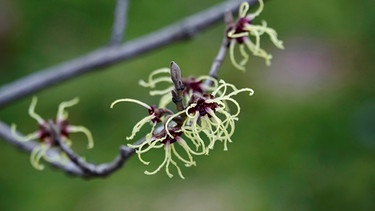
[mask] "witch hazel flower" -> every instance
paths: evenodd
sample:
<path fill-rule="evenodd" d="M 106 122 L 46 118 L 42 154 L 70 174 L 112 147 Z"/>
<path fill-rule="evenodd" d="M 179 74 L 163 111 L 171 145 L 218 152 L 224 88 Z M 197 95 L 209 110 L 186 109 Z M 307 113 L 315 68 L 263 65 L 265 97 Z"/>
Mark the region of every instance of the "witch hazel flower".
<path fill-rule="evenodd" d="M 77 126 L 69 124 L 68 120 L 68 112 L 65 111 L 65 109 L 74 105 L 78 103 L 80 99 L 76 98 L 69 101 L 62 102 L 58 107 L 57 115 L 55 120 L 45 120 L 39 115 L 35 112 L 35 108 L 37 103 L 37 97 L 33 97 L 32 101 L 28 110 L 29 115 L 38 122 L 39 128 L 38 130 L 25 136 L 21 136 L 17 134 L 16 129 L 16 125 L 14 124 L 11 125 L 13 135 L 18 141 L 23 142 L 34 140 L 39 140 L 39 145 L 35 147 L 31 153 L 30 160 L 33 167 L 39 170 L 44 169 L 44 165 L 40 164 L 40 159 L 43 158 L 49 162 L 55 162 L 57 161 L 64 162 L 68 159 L 63 153 L 56 157 L 52 157 L 47 154 L 48 150 L 59 145 L 54 139 L 53 136 L 53 128 L 51 127 L 56 127 L 63 141 L 64 141 L 69 145 L 71 145 L 71 141 L 68 136 L 72 133 L 82 132 L 88 139 L 88 148 L 92 148 L 94 145 L 93 139 L 90 131 L 86 128 L 82 126 Z"/>
<path fill-rule="evenodd" d="M 263 20 L 261 25 L 256 25 L 252 24 L 253 19 L 259 15 L 262 11 L 264 6 L 263 0 L 259 0 L 259 8 L 253 13 L 247 14 L 249 9 L 249 2 L 243 2 L 240 7 L 239 10 L 238 20 L 230 26 L 227 32 L 227 36 L 230 40 L 229 49 L 230 58 L 232 63 L 236 68 L 245 71 L 245 65 L 249 58 L 247 51 L 248 49 L 253 55 L 261 57 L 265 59 L 266 65 L 270 65 L 270 60 L 272 59 L 272 55 L 268 53 L 260 47 L 260 39 L 262 35 L 267 34 L 270 38 L 273 44 L 280 49 L 284 49 L 283 42 L 278 39 L 276 31 L 273 29 L 268 27 L 266 22 Z M 236 43 L 239 47 L 239 50 L 242 57 L 243 57 L 242 61 L 238 63 L 235 58 L 235 49 Z M 251 41 L 250 37 L 254 37 L 255 41 Z"/>
<path fill-rule="evenodd" d="M 144 138 L 134 144 L 128 144 L 128 147 L 134 149 L 140 161 L 148 166 L 151 162 L 143 159 L 143 154 L 155 149 L 164 151 L 164 159 L 158 167 L 152 171 L 145 171 L 145 174 L 150 175 L 155 174 L 164 168 L 169 177 L 173 176 L 169 167 L 172 165 L 176 168 L 179 176 L 184 179 L 178 163 L 181 163 L 188 167 L 197 165 L 192 156 L 207 155 L 212 150 L 217 142 L 221 142 L 224 146 L 224 151 L 228 149 L 227 145 L 235 131 L 235 123 L 238 119 L 240 111 L 240 107 L 237 101 L 233 97 L 238 94 L 244 92 L 248 92 L 250 96 L 254 93 L 252 89 L 248 88 L 237 89 L 233 84 L 227 83 L 223 80 L 219 81 L 211 77 L 206 76 L 182 78 L 180 69 L 176 63 L 171 62 L 169 71 L 165 68 L 159 69 L 151 73 L 147 81 L 140 81 L 140 85 L 146 87 L 151 88 L 150 95 L 160 95 L 162 99 L 158 107 L 149 105 L 138 100 L 127 98 L 115 100 L 111 105 L 111 108 L 118 103 L 123 102 L 128 102 L 135 103 L 147 109 L 148 114 L 143 118 L 133 127 L 131 135 L 126 138 L 129 140 L 133 139 L 138 132 L 146 125 L 151 125 L 151 129 Z M 175 105 L 176 113 L 165 107 L 172 103 Z M 161 86 L 162 82 L 165 88 L 157 90 L 156 88 Z M 208 79 L 211 83 L 206 83 Z"/>
<path fill-rule="evenodd" d="M 175 157 L 180 161 L 187 167 L 191 166 L 196 165 L 193 159 L 192 154 L 201 154 L 203 153 L 198 153 L 191 149 L 184 139 L 181 137 L 182 133 L 177 127 L 170 127 L 167 129 L 168 133 L 167 135 L 166 129 L 159 129 L 155 128 L 157 124 L 162 122 L 167 117 L 171 119 L 173 112 L 167 109 L 161 108 L 156 108 L 156 106 L 151 106 L 138 100 L 127 98 L 123 99 L 119 99 L 115 101 L 111 104 L 111 109 L 116 104 L 120 102 L 130 102 L 135 103 L 144 107 L 148 110 L 148 115 L 139 121 L 133 128 L 131 135 L 127 137 L 127 141 L 133 139 L 143 126 L 147 124 L 151 124 L 151 131 L 145 136 L 145 140 L 140 144 L 128 144 L 128 147 L 135 149 L 137 154 L 140 161 L 146 165 L 150 165 L 150 161 L 146 161 L 142 158 L 142 154 L 147 152 L 153 149 L 163 148 L 165 155 L 163 162 L 153 171 L 145 171 L 145 174 L 150 175 L 154 174 L 159 171 L 163 167 L 165 166 L 166 172 L 169 177 L 174 176 L 170 172 L 169 167 L 172 163 L 176 168 L 180 177 L 184 178 L 178 165 L 174 158 Z M 185 158 L 177 151 L 175 145 L 176 143 L 180 146 L 183 151 L 185 151 L 187 158 Z"/>
<path fill-rule="evenodd" d="M 212 149 L 217 141 L 223 142 L 225 151 L 228 150 L 227 143 L 232 142 L 231 137 L 233 135 L 235 128 L 235 121 L 237 121 L 240 111 L 240 107 L 237 101 L 231 98 L 241 92 L 249 92 L 250 97 L 254 92 L 252 89 L 248 88 L 237 89 L 234 85 L 227 83 L 223 80 L 219 80 L 220 85 L 210 94 L 196 95 L 193 97 L 189 106 L 184 111 L 187 117 L 182 128 L 186 136 L 190 138 L 197 147 L 202 146 L 206 146 L 206 155 Z M 229 103 L 233 104 L 236 110 L 234 114 L 231 113 L 231 109 L 229 107 Z M 205 139 L 209 139 L 209 143 L 204 145 Z"/>

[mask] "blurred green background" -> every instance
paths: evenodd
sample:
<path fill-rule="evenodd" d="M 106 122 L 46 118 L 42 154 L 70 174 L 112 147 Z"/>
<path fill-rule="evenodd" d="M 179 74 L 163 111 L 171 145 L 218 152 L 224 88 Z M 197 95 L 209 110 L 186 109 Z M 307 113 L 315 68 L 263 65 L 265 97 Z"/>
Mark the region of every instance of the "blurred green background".
<path fill-rule="evenodd" d="M 61 172 L 49 167 L 42 171 L 35 170 L 29 163 L 29 155 L 18 150 L 4 142 L 0 142 L 0 210 L 375 210 L 375 41 L 375 1 L 321 1 L 273 0 L 266 3 L 264 11 L 254 24 L 265 18 L 269 25 L 277 30 L 286 47 L 285 51 L 277 50 L 265 37 L 262 46 L 274 55 L 271 67 L 266 67 L 262 59 L 252 57 L 245 73 L 238 71 L 226 60 L 219 75 L 228 82 L 234 83 L 239 87 L 252 87 L 256 93 L 251 98 L 244 94 L 237 96 L 242 108 L 235 135 L 228 151 L 224 152 L 219 144 L 208 156 L 196 157 L 197 166 L 189 168 L 181 167 L 186 178 L 182 180 L 176 175 L 170 180 L 163 170 L 154 176 L 143 175 L 144 169 L 152 170 L 156 165 L 145 166 L 135 157 L 131 158 L 123 169 L 105 179 L 85 180 L 68 176 Z M 191 40 L 163 48 L 130 61 L 121 63 L 47 89 L 37 94 L 39 101 L 36 111 L 46 118 L 55 116 L 59 102 L 79 96 L 82 102 L 69 110 L 72 124 L 87 126 L 93 133 L 96 147 L 92 150 L 85 150 L 85 138 L 80 135 L 73 136 L 75 150 L 93 162 L 108 162 L 117 154 L 119 145 L 127 143 L 125 138 L 131 131 L 131 127 L 144 115 L 144 110 L 130 104 L 112 110 L 108 107 L 113 100 L 126 97 L 137 98 L 151 104 L 157 104 L 157 98 L 148 97 L 148 89 L 138 88 L 138 79 L 145 79 L 150 71 L 168 65 L 172 59 L 182 68 L 184 76 L 206 74 L 219 47 L 222 38 L 223 24 L 218 24 Z M 0 0 L 0 86 L 20 77 L 84 54 L 108 43 L 111 30 L 115 1 L 101 0 L 88 1 L 78 0 L 33 1 L 17 0 Z M 126 39 L 130 40 L 221 2 L 217 0 L 201 1 L 197 0 L 183 1 L 161 0 L 157 1 L 133 0 L 130 4 Z M 9 124 L 15 122 L 21 132 L 27 133 L 36 130 L 35 121 L 28 116 L 27 109 L 32 97 L 27 97 L 0 110 L 0 119 Z M 151 159 L 159 157 L 156 153 L 151 153 L 145 157 Z"/>

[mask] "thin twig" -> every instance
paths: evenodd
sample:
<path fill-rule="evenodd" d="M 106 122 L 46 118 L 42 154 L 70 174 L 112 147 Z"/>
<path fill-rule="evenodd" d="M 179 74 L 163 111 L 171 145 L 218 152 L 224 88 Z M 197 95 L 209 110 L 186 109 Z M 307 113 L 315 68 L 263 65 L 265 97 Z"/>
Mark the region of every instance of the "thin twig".
<path fill-rule="evenodd" d="M 87 162 L 83 158 L 78 155 L 68 146 L 67 146 L 65 142 L 61 140 L 61 135 L 57 132 L 56 127 L 52 127 L 54 128 L 54 132 L 52 135 L 55 140 L 58 144 L 60 148 L 69 158 L 71 162 L 72 162 L 84 172 L 83 177 L 88 178 L 101 177 L 105 177 L 113 173 L 117 170 L 121 168 L 127 160 L 135 151 L 134 149 L 131 149 L 125 146 L 120 146 L 120 152 L 113 161 L 109 163 L 105 163 L 97 165 Z"/>
<path fill-rule="evenodd" d="M 0 88 L 0 108 L 14 101 L 48 87 L 89 72 L 132 58 L 178 41 L 181 41 L 192 37 L 202 30 L 205 29 L 222 20 L 224 11 L 234 11 L 240 3 L 232 1 L 225 1 L 225 2 L 186 18 L 176 23 L 162 29 L 116 47 L 110 47 L 102 48 L 75 59 L 63 63 L 46 69 L 41 70 L 5 85 Z M 248 0 L 249 4 L 254 4 L 258 0 Z"/>
<path fill-rule="evenodd" d="M 110 44 L 112 46 L 116 46 L 120 45 L 124 38 L 124 35 L 127 23 L 127 22 L 128 0 L 117 0 L 117 1 L 114 14 L 114 20 L 112 34 Z"/>
<path fill-rule="evenodd" d="M 224 37 L 221 45 L 219 49 L 218 53 L 213 62 L 209 72 L 209 76 L 210 76 L 213 78 L 217 79 L 218 77 L 219 70 L 225 58 L 229 45 L 230 40 L 228 38 L 226 34 L 228 30 L 228 29 L 233 23 L 233 17 L 232 12 L 228 11 L 225 13 L 224 20 L 226 27 L 224 33 Z M 205 83 L 206 86 L 208 86 L 213 82 L 210 80 L 206 80 Z"/>

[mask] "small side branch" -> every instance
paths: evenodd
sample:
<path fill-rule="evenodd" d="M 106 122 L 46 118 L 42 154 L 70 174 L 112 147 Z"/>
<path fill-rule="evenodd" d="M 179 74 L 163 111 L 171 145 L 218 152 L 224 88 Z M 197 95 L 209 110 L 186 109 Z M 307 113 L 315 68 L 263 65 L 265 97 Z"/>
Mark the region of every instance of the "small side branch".
<path fill-rule="evenodd" d="M 134 149 L 131 149 L 125 146 L 120 146 L 120 150 L 119 154 L 113 161 L 109 163 L 105 163 L 97 165 L 87 162 L 73 151 L 73 150 L 63 142 L 59 136 L 55 136 L 55 140 L 59 145 L 60 149 L 69 157 L 70 161 L 76 165 L 77 167 L 81 169 L 84 174 L 82 175 L 84 178 L 105 177 L 113 173 L 122 167 L 129 157 L 134 153 Z"/>
<path fill-rule="evenodd" d="M 124 38 L 124 35 L 127 23 L 127 22 L 128 0 L 117 0 L 116 6 L 114 14 L 114 20 L 110 45 L 111 46 L 116 46 L 120 45 Z"/>
<path fill-rule="evenodd" d="M 209 76 L 213 77 L 213 78 L 217 79 L 218 77 L 219 70 L 225 58 L 229 45 L 230 40 L 228 38 L 226 34 L 228 30 L 231 26 L 233 23 L 233 16 L 231 12 L 229 11 L 228 10 L 225 14 L 224 19 L 226 26 L 224 33 L 224 37 L 221 45 L 217 55 L 214 60 L 212 64 L 211 68 L 209 72 Z M 209 86 L 212 82 L 213 81 L 207 80 L 205 82 L 206 87 L 207 86 Z"/>

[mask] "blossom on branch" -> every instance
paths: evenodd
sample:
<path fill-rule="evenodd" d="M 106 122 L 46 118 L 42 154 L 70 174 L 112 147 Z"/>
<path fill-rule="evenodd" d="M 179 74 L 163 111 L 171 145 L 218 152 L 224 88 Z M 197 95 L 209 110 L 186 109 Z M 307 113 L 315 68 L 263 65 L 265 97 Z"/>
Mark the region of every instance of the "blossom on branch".
<path fill-rule="evenodd" d="M 131 135 L 127 137 L 128 140 L 133 139 L 143 126 L 147 124 L 152 124 L 151 131 L 147 133 L 143 142 L 136 144 L 128 144 L 128 147 L 135 149 L 136 154 L 141 162 L 148 165 L 151 161 L 145 161 L 141 155 L 154 149 L 164 149 L 164 159 L 160 165 L 153 171 L 145 171 L 145 174 L 150 175 L 157 173 L 164 167 L 166 172 L 169 177 L 174 176 L 170 172 L 169 168 L 170 164 L 174 165 L 180 177 L 184 178 L 177 162 L 181 162 L 187 167 L 197 165 L 193 159 L 193 155 L 206 155 L 213 149 L 216 142 L 220 142 L 224 144 L 224 150 L 228 150 L 227 143 L 232 141 L 231 138 L 235 129 L 235 121 L 237 121 L 240 111 L 240 107 L 237 101 L 232 97 L 242 92 L 248 92 L 252 96 L 253 90 L 249 88 L 237 89 L 233 84 L 227 83 L 223 80 L 218 81 L 210 76 L 181 78 L 182 84 L 180 91 L 186 106 L 178 107 L 176 113 L 164 107 L 171 103 L 177 103 L 172 100 L 171 92 L 175 91 L 177 86 L 177 82 L 172 82 L 171 78 L 164 75 L 167 71 L 166 68 L 157 70 L 151 73 L 147 82 L 141 80 L 140 84 L 145 87 L 154 88 L 160 83 L 174 84 L 163 90 L 151 90 L 150 95 L 162 95 L 160 104 L 162 107 L 151 106 L 137 100 L 128 98 L 116 100 L 111 104 L 111 108 L 116 104 L 120 102 L 132 102 L 140 105 L 144 107 L 148 110 L 148 115 L 140 120 L 133 128 Z M 211 85 L 205 85 L 204 80 L 208 80 L 212 81 Z M 234 111 L 231 111 L 230 107 L 234 107 Z"/>
<path fill-rule="evenodd" d="M 261 25 L 256 25 L 252 24 L 253 19 L 259 15 L 262 11 L 264 6 L 263 0 L 259 0 L 259 8 L 253 13 L 247 14 L 249 7 L 249 2 L 243 2 L 239 9 L 239 16 L 236 22 L 230 26 L 227 32 L 227 36 L 230 41 L 229 48 L 230 52 L 229 52 L 231 61 L 236 68 L 244 71 L 246 67 L 244 67 L 250 57 L 246 51 L 249 50 L 253 55 L 258 56 L 264 58 L 267 65 L 270 65 L 270 60 L 272 59 L 272 55 L 268 54 L 264 49 L 260 48 L 260 37 L 264 34 L 268 34 L 268 35 L 275 46 L 281 49 L 284 49 L 283 42 L 278 39 L 276 31 L 273 29 L 268 27 L 266 22 L 263 20 Z M 243 58 L 241 62 L 237 63 L 234 50 L 236 43 L 239 47 L 240 53 Z M 255 37 L 255 42 L 250 39 L 251 36 Z"/>
<path fill-rule="evenodd" d="M 75 98 L 69 101 L 63 102 L 59 105 L 57 115 L 55 120 L 46 121 L 39 115 L 35 113 L 35 109 L 37 102 L 37 97 L 33 97 L 32 101 L 28 110 L 29 115 L 38 122 L 39 128 L 38 130 L 25 136 L 21 136 L 17 134 L 16 129 L 16 125 L 12 123 L 12 133 L 15 138 L 19 141 L 24 142 L 39 139 L 40 144 L 34 148 L 31 154 L 30 159 L 32 166 L 37 169 L 40 170 L 44 169 L 44 165 L 40 164 L 40 159 L 43 158 L 49 162 L 54 162 L 58 161 L 62 162 L 66 161 L 67 157 L 63 153 L 56 157 L 51 157 L 46 153 L 50 148 L 59 146 L 53 136 L 53 128 L 51 127 L 56 127 L 58 129 L 59 137 L 69 145 L 71 145 L 71 141 L 69 138 L 69 134 L 72 133 L 81 132 L 85 134 L 88 140 L 88 148 L 92 148 L 94 144 L 92 136 L 90 131 L 86 128 L 82 126 L 78 126 L 70 125 L 68 121 L 68 114 L 65 110 L 65 108 L 70 107 L 78 103 L 79 99 Z"/>
<path fill-rule="evenodd" d="M 191 154 L 199 154 L 190 149 L 188 145 L 181 137 L 182 132 L 173 128 L 169 128 L 169 134 L 174 134 L 171 137 L 166 134 L 165 130 L 155 132 L 155 128 L 157 124 L 165 120 L 166 115 L 172 116 L 173 112 L 167 109 L 161 108 L 160 109 L 155 106 L 150 106 L 138 100 L 126 98 L 122 99 L 115 100 L 111 105 L 111 109 L 116 104 L 120 102 L 132 102 L 140 105 L 144 107 L 148 110 L 148 115 L 142 119 L 133 127 L 132 134 L 126 138 L 130 140 L 134 138 L 137 132 L 145 125 L 149 123 L 152 127 L 149 133 L 145 136 L 145 141 L 140 144 L 128 144 L 128 147 L 135 149 L 139 159 L 143 163 L 147 165 L 151 162 L 146 161 L 142 158 L 142 154 L 152 149 L 164 148 L 165 157 L 163 161 L 156 170 L 150 172 L 145 170 L 145 174 L 151 175 L 157 173 L 164 165 L 166 168 L 166 172 L 169 177 L 173 176 L 169 170 L 169 166 L 171 163 L 176 167 L 179 174 L 181 178 L 184 178 L 179 167 L 176 162 L 173 158 L 174 156 L 184 163 L 187 167 L 195 165 Z M 183 158 L 176 149 L 174 143 L 178 143 L 181 148 L 186 152 L 188 159 Z"/>
<path fill-rule="evenodd" d="M 250 97 L 254 92 L 252 89 L 248 88 L 237 89 L 234 85 L 227 83 L 223 80 L 219 80 L 220 85 L 210 94 L 206 94 L 199 96 L 195 96 L 190 105 L 186 108 L 185 112 L 187 116 L 183 129 L 185 135 L 192 138 L 202 143 L 201 134 L 204 134 L 209 141 L 208 149 L 213 149 L 214 145 L 217 141 L 223 142 L 225 152 L 227 149 L 227 142 L 231 142 L 231 136 L 233 135 L 235 127 L 235 120 L 237 122 L 240 111 L 240 107 L 237 101 L 231 97 L 242 92 L 249 92 Z M 236 111 L 233 115 L 229 107 L 229 102 L 234 104 Z"/>

